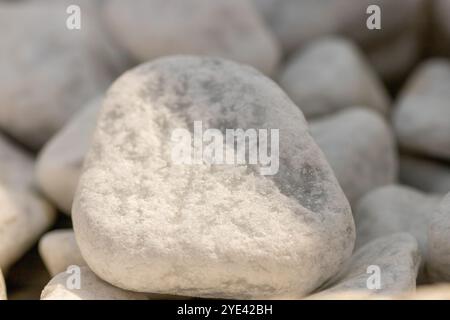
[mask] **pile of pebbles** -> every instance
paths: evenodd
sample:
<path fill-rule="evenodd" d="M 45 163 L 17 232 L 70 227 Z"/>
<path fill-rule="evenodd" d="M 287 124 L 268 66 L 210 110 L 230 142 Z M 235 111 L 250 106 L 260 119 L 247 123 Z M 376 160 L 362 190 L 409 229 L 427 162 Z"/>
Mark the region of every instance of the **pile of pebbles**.
<path fill-rule="evenodd" d="M 450 299 L 450 23 L 450 0 L 212 0 L 89 0 L 0 0 L 0 281 L 0 299 L 169 299 L 192 298 L 280 299 Z M 181 127 L 192 133 L 197 120 L 206 128 L 279 130 L 279 166 L 275 175 L 261 175 L 261 164 L 219 165 L 206 163 L 175 165 L 171 157 L 175 143 L 170 134 Z M 368 30 L 366 7 L 374 4 L 381 6 L 382 30 Z M 68 30 L 66 7 L 72 3 L 81 7 L 81 30 Z M 370 287 L 371 270 L 379 270 L 379 286 Z M 80 286 L 69 286 L 78 275 Z"/>

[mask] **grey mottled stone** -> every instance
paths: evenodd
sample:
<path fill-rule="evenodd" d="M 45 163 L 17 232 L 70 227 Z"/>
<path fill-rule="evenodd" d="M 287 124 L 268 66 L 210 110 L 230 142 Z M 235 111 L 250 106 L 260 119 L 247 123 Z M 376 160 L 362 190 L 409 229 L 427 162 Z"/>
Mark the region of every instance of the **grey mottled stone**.
<path fill-rule="evenodd" d="M 280 55 L 279 45 L 248 0 L 217 0 L 213 1 L 193 0 L 136 0 L 132 1 L 112 0 L 106 4 L 105 16 L 111 31 L 119 43 L 131 53 L 136 59 L 143 62 L 167 55 L 182 54 L 210 55 L 225 58 L 252 65 L 267 74 L 273 74 L 277 66 Z"/>
<path fill-rule="evenodd" d="M 81 30 L 67 30 L 66 25 L 67 14 L 65 5 L 46 2 L 39 3 L 31 2 L 25 2 L 15 5 L 0 5 L 0 71 L 0 128 L 33 149 L 39 149 L 83 104 L 103 91 L 112 81 L 122 66 L 122 60 L 101 31 L 96 19 L 83 10 Z M 17 21 L 21 21 L 19 29 L 17 26 Z"/>
<path fill-rule="evenodd" d="M 336 273 L 353 248 L 354 228 L 350 207 L 322 153 L 309 134 L 306 122 L 300 111 L 276 84 L 252 68 L 219 59 L 176 56 L 161 59 L 141 66 L 125 74 L 111 87 L 105 100 L 76 194 L 72 214 L 77 240 L 84 258 L 94 272 L 116 286 L 135 291 L 217 298 L 254 298 L 297 297 L 307 294 Z M 275 176 L 263 176 L 259 174 L 260 165 L 176 165 L 171 159 L 171 150 L 174 145 L 170 134 L 178 127 L 192 131 L 193 121 L 202 121 L 205 127 L 223 129 L 280 128 L 280 168 Z"/>
<path fill-rule="evenodd" d="M 365 108 L 351 108 L 323 118 L 310 122 L 311 134 L 322 150 L 334 171 L 339 182 L 351 204 L 355 204 L 361 196 L 374 189 L 382 186 L 396 182 L 398 162 L 394 137 L 384 119 L 376 113 Z"/>
<path fill-rule="evenodd" d="M 450 164 L 427 158 L 409 155 L 404 154 L 400 156 L 400 181 L 405 184 L 429 193 L 446 194 L 450 191 Z"/>
<path fill-rule="evenodd" d="M 39 186 L 48 197 L 66 214 L 70 214 L 74 195 L 83 164 L 85 154 L 87 153 L 95 127 L 97 117 L 101 104 L 102 98 L 99 97 L 92 100 L 84 107 L 54 136 L 49 140 L 39 154 L 36 166 L 36 176 Z"/>
<path fill-rule="evenodd" d="M 326 38 L 314 42 L 294 56 L 281 73 L 279 81 L 281 86 L 295 103 L 299 106 L 307 118 L 328 114 L 349 107 L 358 105 L 371 108 L 383 114 L 387 113 L 389 105 L 389 99 L 383 86 L 362 55 L 358 48 L 348 41 L 341 38 Z"/>
<path fill-rule="evenodd" d="M 450 105 L 448 102 L 450 98 L 450 63 L 445 60 L 434 59 L 426 62 L 420 66 L 406 86 L 395 108 L 393 116 L 393 124 L 400 143 L 403 147 L 420 153 L 445 159 L 450 159 L 450 127 L 449 123 L 450 115 Z"/>
<path fill-rule="evenodd" d="M 428 231 L 428 256 L 427 271 L 431 278 L 433 280 L 437 282 L 441 281 L 450 282 L 450 194 L 448 194 L 441 203 L 439 207 L 434 214 Z"/>
<path fill-rule="evenodd" d="M 39 253 L 45 265 L 51 276 L 54 276 L 62 272 L 66 271 L 68 267 L 73 265 L 80 266 L 86 265 L 77 244 L 74 233 L 72 229 L 67 229 L 59 230 L 59 229 L 47 233 L 42 237 L 39 243 Z"/>
<path fill-rule="evenodd" d="M 42 292 L 41 296 L 41 300 L 148 300 L 145 294 L 126 291 L 113 286 L 97 277 L 88 267 L 80 267 L 81 283 L 80 289 L 70 289 L 67 283 L 74 274 L 63 272 L 57 275 L 49 282 Z"/>
<path fill-rule="evenodd" d="M 348 263 L 326 289 L 318 293 L 311 298 L 317 299 L 319 298 L 323 299 L 344 297 L 347 295 L 360 295 L 368 298 L 373 295 L 390 297 L 397 294 L 414 292 L 416 285 L 416 279 L 421 259 L 416 239 L 408 233 L 400 233 L 375 239 L 356 251 Z M 379 267 L 380 274 L 380 289 L 375 288 L 369 289 L 368 285 L 369 279 L 374 274 L 369 267 L 372 266 Z"/>
<path fill-rule="evenodd" d="M 0 203 L 2 210 L 0 217 L 0 267 L 4 272 L 26 252 L 37 240 L 44 231 L 51 226 L 56 216 L 54 209 L 34 191 L 33 178 L 34 166 L 34 162 L 30 155 L 16 147 L 4 137 L 0 137 Z"/>

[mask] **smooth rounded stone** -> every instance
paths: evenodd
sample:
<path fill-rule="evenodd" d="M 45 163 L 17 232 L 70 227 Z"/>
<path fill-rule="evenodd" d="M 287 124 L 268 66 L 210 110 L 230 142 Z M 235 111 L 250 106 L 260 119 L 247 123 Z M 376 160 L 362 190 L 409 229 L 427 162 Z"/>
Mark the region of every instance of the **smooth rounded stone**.
<path fill-rule="evenodd" d="M 338 22 L 337 32 L 351 38 L 364 48 L 370 51 L 374 46 L 376 47 L 388 42 L 404 33 L 406 30 L 418 37 L 425 27 L 426 28 L 428 4 L 428 0 L 398 0 L 394 1 L 390 0 L 349 0 L 336 3 L 336 18 Z M 372 30 L 367 27 L 367 21 L 369 17 L 367 10 L 370 5 L 376 5 L 380 7 L 381 11 L 381 30 Z M 331 1 L 337 2 L 333 0 L 327 0 Z"/>
<path fill-rule="evenodd" d="M 70 265 L 82 266 L 86 265 L 77 244 L 74 233 L 72 229 L 66 229 L 64 230 L 54 230 L 44 235 L 39 242 L 39 253 L 45 265 L 51 276 L 54 276 L 62 272 L 66 271 Z"/>
<path fill-rule="evenodd" d="M 412 235 L 405 233 L 396 234 L 376 239 L 370 242 L 355 252 L 351 259 L 338 275 L 330 283 L 324 290 L 312 296 L 313 299 L 343 298 L 347 295 L 352 296 L 357 295 L 369 297 L 375 295 L 383 296 L 387 297 L 406 292 L 413 292 L 416 287 L 416 280 L 421 258 L 419 252 L 417 241 Z M 371 269 L 378 266 L 380 274 L 380 289 L 369 288 L 368 284 L 372 284 L 370 277 L 375 275 Z"/>
<path fill-rule="evenodd" d="M 324 153 L 334 172 L 343 190 L 351 204 L 355 204 L 361 197 L 372 190 L 396 182 L 398 162 L 394 137 L 384 119 L 375 112 L 364 108 L 350 108 L 329 116 L 310 122 L 311 134 Z"/>
<path fill-rule="evenodd" d="M 354 211 L 355 221 L 357 228 L 357 234 L 356 247 L 358 248 L 377 238 L 399 232 L 407 232 L 415 236 L 419 243 L 421 250 L 425 253 L 427 238 L 426 234 L 431 215 L 439 203 L 440 197 L 426 194 L 406 186 L 396 185 L 389 185 L 377 189 L 369 193 L 362 198 L 357 205 Z"/>
<path fill-rule="evenodd" d="M 413 235 L 418 241 L 420 249 L 424 258 L 423 263 L 426 263 L 425 259 L 427 256 L 427 229 L 433 212 L 439 203 L 440 197 L 428 195 L 421 192 L 405 186 L 394 185 L 379 188 L 369 193 L 360 200 L 354 211 L 357 234 L 356 245 L 356 249 L 377 238 L 400 232 L 407 232 Z M 424 264 L 422 264 L 420 272 L 421 279 L 424 279 L 423 268 Z"/>
<path fill-rule="evenodd" d="M 63 272 L 55 276 L 47 285 L 42 292 L 41 296 L 41 300 L 147 300 L 148 298 L 145 294 L 127 291 L 121 289 L 113 286 L 97 277 L 88 267 L 85 266 L 80 268 L 80 289 L 75 288 L 71 289 L 72 280 L 76 273 L 71 273 Z"/>
<path fill-rule="evenodd" d="M 399 163 L 400 181 L 405 184 L 421 190 L 428 193 L 443 194 L 450 192 L 450 164 L 431 159 L 415 156 L 403 154 L 400 157 Z"/>
<path fill-rule="evenodd" d="M 347 295 L 367 295 L 366 298 L 375 295 L 382 297 L 387 297 L 401 293 L 414 291 L 416 287 L 416 279 L 421 259 L 418 247 L 417 240 L 409 234 L 405 233 L 396 234 L 376 239 L 370 242 L 355 252 L 351 259 L 338 275 L 330 282 L 326 289 L 313 296 L 314 299 L 321 298 L 327 299 L 341 296 L 343 298 Z M 380 274 L 380 288 L 378 289 L 368 287 L 369 278 L 374 275 L 373 271 L 367 271 L 375 266 L 379 268 Z"/>
<path fill-rule="evenodd" d="M 34 163 L 32 158 L 23 151 L 16 147 L 3 137 L 0 136 L 0 204 L 2 208 L 2 214 L 0 214 L 0 267 L 4 272 L 26 252 L 37 240 L 44 231 L 51 226 L 57 216 L 54 209 L 33 190 L 33 183 L 32 179 L 34 170 Z"/>
<path fill-rule="evenodd" d="M 36 177 L 39 186 L 48 197 L 65 213 L 70 215 L 73 199 L 81 171 L 85 155 L 89 147 L 92 136 L 95 129 L 97 115 L 100 109 L 102 96 L 94 99 L 84 107 L 54 136 L 46 144 L 39 154 L 36 166 Z"/>
<path fill-rule="evenodd" d="M 403 91 L 393 113 L 393 124 L 400 144 L 403 148 L 434 157 L 450 160 L 450 127 L 449 123 L 450 115 L 450 106 L 448 102 L 450 98 L 450 64 L 447 60 L 433 59 L 422 64 L 409 81 Z"/>
<path fill-rule="evenodd" d="M 275 72 L 281 55 L 279 46 L 271 32 L 267 28 L 254 7 L 246 0 L 217 0 L 213 1 L 195 0 L 136 0 L 132 1 L 112 0 L 106 4 L 105 17 L 112 33 L 120 44 L 130 52 L 137 60 L 144 62 L 167 55 L 180 54 L 210 55 L 229 59 L 254 66 L 266 74 L 271 75 Z"/>
<path fill-rule="evenodd" d="M 121 57 L 106 39 L 95 18 L 90 16 L 88 12 L 82 11 L 82 26 L 80 30 L 68 30 L 66 26 L 67 13 L 65 5 L 44 1 L 40 3 L 32 2 L 25 2 L 13 5 L 0 5 L 0 71 L 0 127 L 6 132 L 32 149 L 38 149 L 58 130 L 68 121 L 73 114 L 89 100 L 104 91 L 123 67 Z M 17 21 L 21 21 L 21 27 L 17 29 Z"/>
<path fill-rule="evenodd" d="M 6 288 L 5 282 L 3 276 L 1 269 L 0 270 L 0 300 L 5 300 L 7 299 Z"/>
<path fill-rule="evenodd" d="M 117 80 L 106 97 L 75 197 L 72 214 L 77 240 L 84 258 L 92 270 L 102 278 L 119 287 L 134 291 L 217 298 L 261 298 L 300 297 L 310 292 L 337 272 L 345 259 L 351 255 L 354 242 L 354 226 L 349 204 L 322 153 L 309 134 L 307 124 L 301 112 L 275 83 L 252 68 L 221 59 L 184 56 L 162 58 L 132 70 Z M 226 129 L 279 129 L 279 170 L 273 175 L 261 175 L 262 165 L 179 164 L 173 161 L 171 155 L 176 144 L 172 139 L 173 130 L 183 128 L 192 134 L 195 121 L 202 121 L 203 128 L 217 128 L 223 135 Z M 230 144 L 225 148 L 231 152 L 237 147 Z M 271 145 L 271 150 L 276 150 L 276 144 Z"/>
<path fill-rule="evenodd" d="M 427 271 L 431 279 L 437 282 L 441 281 L 450 282 L 450 192 L 441 203 L 433 215 L 428 231 L 428 256 Z"/>
<path fill-rule="evenodd" d="M 271 8 L 266 19 L 287 53 L 302 47 L 310 41 L 323 36 L 333 34 L 340 34 L 349 37 L 365 47 L 381 43 L 396 36 L 406 30 L 411 29 L 416 30 L 420 28 L 426 11 L 424 7 L 427 1 L 421 0 L 348 0 L 344 1 L 328 0 L 277 0 Z M 382 30 L 371 30 L 367 28 L 366 22 L 369 16 L 366 12 L 369 5 L 378 5 L 381 9 Z"/>
<path fill-rule="evenodd" d="M 387 113 L 390 101 L 385 89 L 356 46 L 347 40 L 340 38 L 326 38 L 314 42 L 294 56 L 284 69 L 279 78 L 280 85 L 303 112 L 307 118 L 322 116 L 354 105 L 366 106 L 383 114 Z"/>

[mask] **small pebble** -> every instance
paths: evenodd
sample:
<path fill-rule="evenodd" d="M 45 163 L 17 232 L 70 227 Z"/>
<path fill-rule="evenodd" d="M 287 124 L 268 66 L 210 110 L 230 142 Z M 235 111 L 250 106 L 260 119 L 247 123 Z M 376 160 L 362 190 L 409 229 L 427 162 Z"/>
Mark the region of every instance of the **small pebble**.
<path fill-rule="evenodd" d="M 308 118 L 326 115 L 353 106 L 362 106 L 370 108 L 383 114 L 387 113 L 390 102 L 386 90 L 356 46 L 350 42 L 341 38 L 326 38 L 314 42 L 294 56 L 284 69 L 279 78 L 280 85 Z"/>
<path fill-rule="evenodd" d="M 281 43 L 285 51 L 290 52 L 303 47 L 312 40 L 332 34 L 344 35 L 352 39 L 362 46 L 369 48 L 375 44 L 383 43 L 407 30 L 413 30 L 418 33 L 426 15 L 425 5 L 427 4 L 427 0 L 346 0 L 345 2 L 333 0 L 273 0 L 272 6 L 269 1 L 263 4 L 257 2 L 266 2 L 262 0 L 255 0 L 258 8 L 265 11 L 266 19 Z M 380 6 L 382 26 L 381 30 L 372 30 L 367 27 L 366 23 L 369 16 L 366 12 L 370 5 Z"/>
<path fill-rule="evenodd" d="M 24 254 L 29 249 L 33 246 L 41 234 L 51 226 L 56 218 L 56 214 L 53 208 L 42 198 L 35 192 L 33 182 L 34 162 L 31 156 L 14 145 L 4 137 L 0 136 L 0 204 L 2 208 L 2 212 L 0 215 L 0 267 L 4 272 Z"/>
<path fill-rule="evenodd" d="M 395 107 L 393 117 L 393 125 L 397 135 L 400 144 L 404 149 L 411 150 L 420 154 L 443 159 L 450 160 L 450 105 L 448 102 L 450 99 L 450 63 L 445 60 L 433 59 L 422 64 L 408 82 L 402 93 L 400 98 Z"/>
<path fill-rule="evenodd" d="M 37 182 L 42 191 L 55 203 L 60 210 L 70 216 L 73 199 L 81 172 L 82 167 L 85 155 L 87 153 L 96 123 L 97 115 L 100 109 L 102 98 L 99 97 L 94 99 L 84 107 L 54 136 L 49 140 L 39 154 L 36 166 L 36 174 Z"/>
<path fill-rule="evenodd" d="M 450 164 L 445 162 L 427 158 L 403 154 L 400 156 L 399 169 L 400 181 L 405 184 L 413 187 L 428 193 L 440 194 L 444 195 L 450 192 Z"/>
<path fill-rule="evenodd" d="M 311 134 L 322 150 L 334 171 L 337 178 L 343 190 L 351 204 L 355 204 L 361 197 L 375 188 L 394 183 L 397 178 L 397 171 L 398 163 L 396 146 L 393 135 L 385 120 L 377 113 L 366 108 L 349 108 L 333 115 L 310 122 Z"/>
<path fill-rule="evenodd" d="M 353 298 L 360 296 L 367 298 L 373 295 L 378 295 L 382 298 L 404 293 L 414 292 L 416 285 L 416 279 L 419 266 L 421 260 L 417 242 L 415 238 L 409 234 L 405 233 L 401 233 L 388 236 L 381 237 L 370 242 L 355 252 L 351 259 L 348 263 L 336 277 L 328 288 L 311 297 L 315 299 L 342 299 L 349 296 Z M 375 276 L 375 274 L 371 267 L 378 268 L 380 278 L 379 289 L 375 282 L 371 282 L 369 278 Z M 374 285 L 374 287 L 369 287 L 369 284 Z"/>
<path fill-rule="evenodd" d="M 77 244 L 74 233 L 72 229 L 65 229 L 63 230 L 56 230 L 46 233 L 41 239 L 39 243 L 39 252 L 41 257 L 44 262 L 47 269 L 52 277 L 62 272 L 66 271 L 68 267 L 73 265 L 80 266 L 86 265 Z"/>
<path fill-rule="evenodd" d="M 279 46 L 271 32 L 267 29 L 262 19 L 248 0 L 216 0 L 212 1 L 196 0 L 136 0 L 132 1 L 112 0 L 106 3 L 105 15 L 109 28 L 116 40 L 134 56 L 140 63 L 164 56 L 176 54 L 188 54 L 216 56 L 233 60 L 251 65 L 268 75 L 274 74 L 276 70 L 280 56 Z"/>
<path fill-rule="evenodd" d="M 63 272 L 55 276 L 47 285 L 42 292 L 41 296 L 41 300 L 148 300 L 147 296 L 143 294 L 127 291 L 113 286 L 97 277 L 87 266 L 80 268 L 80 288 L 75 287 L 71 289 L 72 280 L 76 273 L 71 273 Z"/>
<path fill-rule="evenodd" d="M 440 197 L 428 195 L 408 187 L 397 185 L 392 185 L 379 188 L 369 193 L 360 200 L 354 211 L 357 234 L 356 247 L 358 248 L 377 238 L 400 232 L 407 232 L 413 235 L 418 241 L 421 252 L 424 259 L 421 268 L 420 277 L 424 279 L 423 267 L 426 262 L 427 252 L 427 229 L 432 215 L 440 200 Z"/>
<path fill-rule="evenodd" d="M 0 4 L 0 71 L 0 128 L 30 148 L 37 150 L 57 131 L 69 120 L 71 116 L 89 100 L 105 90 L 123 66 L 119 62 L 114 49 L 103 35 L 96 19 L 87 14 L 83 14 L 83 28 L 71 33 L 66 27 L 66 6 L 45 1 L 41 3 L 30 1 L 14 5 Z M 17 26 L 17 21 L 21 21 L 20 29 Z"/>

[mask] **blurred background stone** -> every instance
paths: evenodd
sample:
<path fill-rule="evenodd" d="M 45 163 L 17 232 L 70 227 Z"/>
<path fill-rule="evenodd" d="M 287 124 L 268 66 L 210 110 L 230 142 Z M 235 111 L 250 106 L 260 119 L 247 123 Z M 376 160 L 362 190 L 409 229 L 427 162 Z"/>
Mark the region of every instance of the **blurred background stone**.
<path fill-rule="evenodd" d="M 324 290 L 309 298 L 318 299 L 339 299 L 347 294 L 363 296 L 367 298 L 371 296 L 392 296 L 400 294 L 414 292 L 416 287 L 416 280 L 421 258 L 416 239 L 412 235 L 405 233 L 401 233 L 378 238 L 368 243 L 355 252 L 351 259 L 338 275 L 326 286 Z M 371 266 L 379 267 L 380 273 L 380 288 L 368 288 L 368 276 L 375 271 L 369 271 Z"/>
<path fill-rule="evenodd" d="M 387 93 L 381 82 L 371 68 L 360 51 L 353 43 L 341 38 L 325 38 L 310 45 L 293 57 L 284 69 L 279 78 L 280 85 L 308 118 L 323 116 L 353 106 L 361 106 L 370 108 L 387 115 L 390 103 Z"/>
<path fill-rule="evenodd" d="M 45 1 L 41 3 L 23 2 L 19 4 L 0 4 L 0 128 L 30 148 L 37 151 L 85 102 L 103 92 L 113 80 L 123 69 L 122 61 L 103 33 L 96 18 L 83 11 L 82 30 L 67 30 L 66 25 L 66 6 Z"/>
<path fill-rule="evenodd" d="M 401 182 L 428 193 L 445 194 L 450 191 L 450 163 L 446 162 L 414 155 L 402 154 L 400 157 L 400 174 L 399 172 Z"/>
<path fill-rule="evenodd" d="M 74 115 L 68 123 L 47 142 L 40 152 L 37 160 L 36 171 L 36 176 L 37 182 L 42 191 L 66 214 L 70 215 L 73 199 L 84 160 L 84 157 L 88 150 L 95 127 L 97 116 L 101 106 L 102 101 L 102 97 L 97 97 L 91 101 Z"/>
<path fill-rule="evenodd" d="M 349 108 L 336 114 L 310 122 L 310 129 L 313 137 L 323 151 L 348 199 L 353 206 L 358 200 L 367 193 L 376 188 L 397 182 L 398 159 L 394 137 L 386 122 L 379 114 L 366 108 Z"/>
<path fill-rule="evenodd" d="M 421 65 L 408 82 L 396 104 L 393 116 L 393 124 L 401 147 L 425 155 L 443 159 L 450 160 L 450 62 L 442 60 L 430 60 Z"/>
<path fill-rule="evenodd" d="M 110 30 L 115 39 L 135 57 L 140 63 L 167 55 L 180 54 L 207 55 L 222 57 L 251 65 L 268 75 L 273 75 L 276 70 L 280 56 L 280 49 L 272 34 L 266 27 L 259 15 L 248 0 L 217 0 L 213 1 L 195 0 L 135 0 L 131 1 L 111 0 L 106 3 L 105 14 L 106 20 Z"/>
<path fill-rule="evenodd" d="M 39 254 L 51 276 L 55 276 L 59 273 L 66 271 L 69 266 L 75 265 L 80 267 L 86 265 L 84 260 L 78 247 L 73 229 L 59 229 L 61 230 L 56 230 L 46 233 L 40 240 L 38 248 L 39 248 Z"/>

